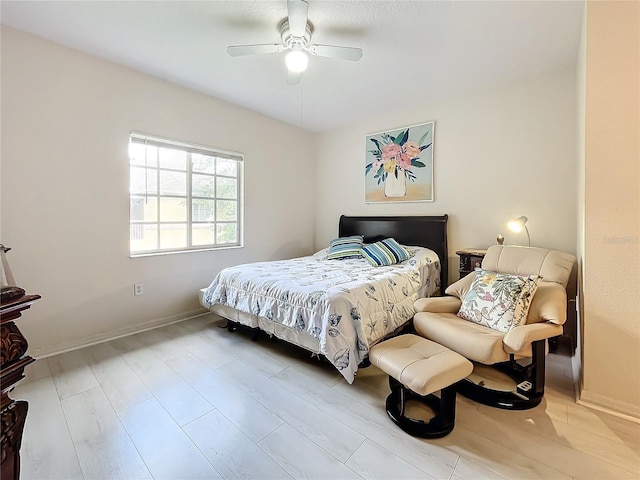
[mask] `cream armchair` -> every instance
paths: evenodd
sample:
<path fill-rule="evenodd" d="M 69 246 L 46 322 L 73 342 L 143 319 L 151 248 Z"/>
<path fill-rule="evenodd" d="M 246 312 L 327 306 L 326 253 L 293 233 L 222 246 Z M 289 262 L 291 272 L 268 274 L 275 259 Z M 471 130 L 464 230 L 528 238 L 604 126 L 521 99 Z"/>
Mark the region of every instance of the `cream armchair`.
<path fill-rule="evenodd" d="M 494 366 L 510 376 L 518 386 L 512 391 L 492 390 L 466 379 L 459 384 L 459 393 L 485 404 L 506 409 L 525 409 L 535 407 L 542 399 L 544 393 L 545 371 L 545 358 L 547 351 L 547 339 L 562 334 L 562 327 L 566 318 L 566 287 L 575 259 L 573 255 L 541 248 L 496 245 L 489 248 L 482 264 L 482 269 L 486 271 L 523 276 L 537 275 L 541 277 L 536 291 L 530 301 L 525 322 L 518 326 L 513 326 L 505 332 L 456 316 L 472 286 L 474 272 L 446 288 L 446 296 L 419 299 L 415 304 L 414 328 L 419 334 L 456 352 L 477 363 Z M 522 358 L 531 358 L 525 367 Z"/>

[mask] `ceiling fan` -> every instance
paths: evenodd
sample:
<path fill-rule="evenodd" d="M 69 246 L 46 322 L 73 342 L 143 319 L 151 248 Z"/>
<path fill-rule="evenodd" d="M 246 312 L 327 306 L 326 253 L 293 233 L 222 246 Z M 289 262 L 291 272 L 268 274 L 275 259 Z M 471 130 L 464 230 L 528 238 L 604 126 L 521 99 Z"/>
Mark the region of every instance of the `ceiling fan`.
<path fill-rule="evenodd" d="M 228 54 L 232 56 L 277 53 L 289 50 L 285 58 L 288 71 L 287 84 L 296 84 L 300 82 L 302 73 L 307 68 L 308 62 L 307 52 L 314 55 L 353 61 L 359 61 L 362 57 L 362 50 L 358 48 L 315 44 L 311 44 L 312 25 L 308 21 L 308 14 L 309 4 L 304 0 L 287 0 L 287 6 L 288 16 L 279 23 L 282 43 L 270 44 L 239 45 L 226 47 Z"/>

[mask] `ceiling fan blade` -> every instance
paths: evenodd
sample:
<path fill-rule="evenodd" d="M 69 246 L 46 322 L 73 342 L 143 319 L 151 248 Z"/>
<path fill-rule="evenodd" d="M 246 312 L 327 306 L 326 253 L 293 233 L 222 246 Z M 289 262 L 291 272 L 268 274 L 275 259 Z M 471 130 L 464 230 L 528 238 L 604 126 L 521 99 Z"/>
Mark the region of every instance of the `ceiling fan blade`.
<path fill-rule="evenodd" d="M 295 37 L 304 37 L 305 35 L 308 17 L 308 10 L 309 6 L 307 2 L 303 0 L 288 0 L 287 4 L 289 28 L 290 34 Z"/>
<path fill-rule="evenodd" d="M 358 48 L 326 45 L 310 45 L 308 49 L 311 54 L 326 57 L 337 58 L 352 61 L 357 61 L 361 59 L 363 54 L 362 49 Z"/>
<path fill-rule="evenodd" d="M 288 85 L 292 85 L 299 84 L 301 80 L 302 74 L 302 72 L 296 72 L 288 71 L 287 83 Z"/>
<path fill-rule="evenodd" d="M 257 44 L 253 45 L 241 45 L 231 46 L 227 47 L 227 51 L 229 55 L 234 56 L 242 56 L 247 55 L 262 54 L 277 53 L 283 51 L 284 47 L 280 44 Z"/>

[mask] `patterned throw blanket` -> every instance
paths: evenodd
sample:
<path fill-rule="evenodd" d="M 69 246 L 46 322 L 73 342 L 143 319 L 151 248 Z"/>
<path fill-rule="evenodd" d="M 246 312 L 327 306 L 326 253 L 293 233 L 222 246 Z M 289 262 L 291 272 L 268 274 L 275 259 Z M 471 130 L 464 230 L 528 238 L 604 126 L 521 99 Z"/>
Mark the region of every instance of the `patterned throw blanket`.
<path fill-rule="evenodd" d="M 219 304 L 229 306 L 243 312 L 267 318 L 319 339 L 320 350 L 341 373 L 349 383 L 353 382 L 358 366 L 366 356 L 370 347 L 410 320 L 415 313 L 413 305 L 418 298 L 430 295 L 440 287 L 439 273 L 440 265 L 437 255 L 428 248 L 408 247 L 413 257 L 397 266 L 373 267 L 363 258 L 340 260 L 326 260 L 326 252 L 322 251 L 314 255 L 290 260 L 246 264 L 225 269 L 218 274 L 206 291 L 204 301 L 209 305 Z"/>

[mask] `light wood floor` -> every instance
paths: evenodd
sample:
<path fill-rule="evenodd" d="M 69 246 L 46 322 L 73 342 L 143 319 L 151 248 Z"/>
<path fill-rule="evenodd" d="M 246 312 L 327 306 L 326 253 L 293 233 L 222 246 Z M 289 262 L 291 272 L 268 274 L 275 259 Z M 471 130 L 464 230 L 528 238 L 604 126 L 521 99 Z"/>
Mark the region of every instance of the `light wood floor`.
<path fill-rule="evenodd" d="M 22 480 L 37 479 L 237 478 L 274 479 L 307 478 L 329 479 L 358 478 L 401 479 L 633 479 L 640 479 L 640 425 L 575 405 L 568 358 L 549 355 L 546 398 L 539 407 L 526 411 L 507 411 L 481 406 L 458 395 L 456 427 L 448 437 L 432 441 L 420 440 L 404 434 L 387 418 L 383 404 L 388 391 L 386 375 L 374 367 L 360 370 L 354 385 L 348 385 L 333 367 L 279 341 L 263 337 L 255 343 L 247 335 L 218 328 L 223 322 L 210 315 L 36 362 L 11 397 L 30 401 L 22 449 Z"/>

